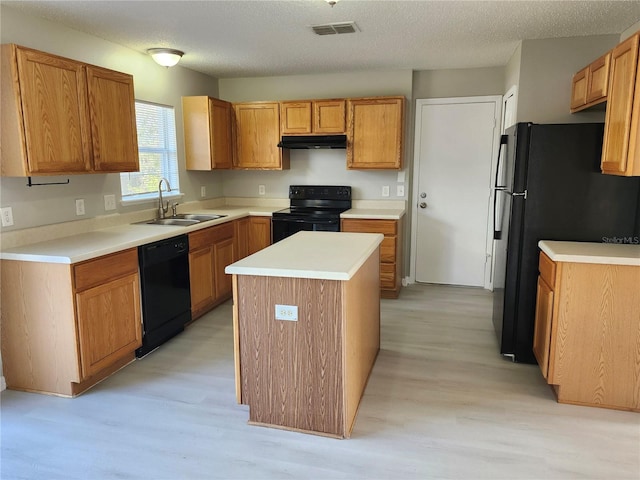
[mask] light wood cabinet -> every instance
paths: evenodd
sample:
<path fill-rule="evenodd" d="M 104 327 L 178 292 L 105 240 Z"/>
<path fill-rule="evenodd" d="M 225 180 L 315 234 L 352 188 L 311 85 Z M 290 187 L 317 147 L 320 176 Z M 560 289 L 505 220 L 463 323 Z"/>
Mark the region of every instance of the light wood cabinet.
<path fill-rule="evenodd" d="M 580 110 L 586 108 L 587 89 L 588 79 L 587 79 L 589 67 L 587 66 L 575 74 L 572 79 L 571 94 L 571 100 L 570 107 L 572 113 Z"/>
<path fill-rule="evenodd" d="M 402 220 L 358 219 L 341 219 L 341 231 L 359 233 L 380 233 L 384 235 L 383 241 L 380 247 L 380 280 L 381 296 L 384 298 L 397 298 L 399 294 L 401 286 L 402 242 Z"/>
<path fill-rule="evenodd" d="M 230 222 L 194 232 L 189 234 L 189 258 L 192 318 L 196 319 L 217 305 L 231 297 L 231 276 L 224 274 L 224 268 L 234 262 L 235 254 L 234 224 Z"/>
<path fill-rule="evenodd" d="M 572 79 L 570 112 L 574 113 L 589 108 L 607 101 L 609 73 L 611 54 L 612 53 L 608 52 L 575 74 Z"/>
<path fill-rule="evenodd" d="M 133 360 L 136 348 L 141 345 L 142 329 L 140 307 L 137 249 L 132 249 L 72 265 L 3 260 L 2 265 L 2 314 L 1 333 L 3 368 L 8 388 L 67 396 L 75 396 Z"/>
<path fill-rule="evenodd" d="M 611 53 L 610 81 L 607 99 L 607 105 L 601 166 L 603 173 L 626 176 L 640 176 L 640 109 L 640 78 L 638 57 L 639 49 L 639 32 L 614 48 Z"/>
<path fill-rule="evenodd" d="M 637 347 L 640 343 L 640 290 L 637 285 L 640 278 L 640 267 L 636 266 L 561 262 L 554 262 L 541 252 L 537 295 L 533 350 L 545 378 L 553 388 L 559 402 L 627 410 L 640 411 L 640 378 L 637 373 L 637 367 L 640 363 L 640 353 Z"/>
<path fill-rule="evenodd" d="M 343 98 L 334 100 L 323 100 L 289 101 L 280 103 L 281 129 L 281 135 L 310 134 L 344 134 L 346 129 L 345 114 L 345 108 L 346 102 Z"/>
<path fill-rule="evenodd" d="M 3 44 L 1 54 L 1 66 L 2 104 L 0 124 L 0 135 L 2 146 L 1 172 L 5 176 L 19 176 L 134 171 L 138 170 L 138 153 L 132 76 L 12 44 Z"/>
<path fill-rule="evenodd" d="M 190 97 L 182 97 L 186 166 L 187 170 L 193 170 L 206 171 L 233 168 L 233 140 L 232 133 L 233 111 L 231 103 L 207 96 L 192 96 Z"/>
<path fill-rule="evenodd" d="M 250 216 L 249 219 L 249 229 L 248 254 L 250 255 L 259 251 L 267 247 L 272 244 L 271 235 L 271 217 Z"/>
<path fill-rule="evenodd" d="M 249 243 L 250 217 L 245 217 L 234 221 L 234 236 L 236 244 L 235 249 L 235 255 L 234 262 L 243 258 L 249 255 Z"/>
<path fill-rule="evenodd" d="M 375 98 L 349 99 L 347 103 L 347 169 L 402 169 L 404 113 L 405 97 L 377 97 Z"/>
<path fill-rule="evenodd" d="M 279 102 L 250 102 L 234 104 L 236 149 L 234 168 L 241 169 L 270 170 L 281 170 L 289 168 L 289 149 L 282 149 L 277 146 L 280 140 L 280 115 Z"/>

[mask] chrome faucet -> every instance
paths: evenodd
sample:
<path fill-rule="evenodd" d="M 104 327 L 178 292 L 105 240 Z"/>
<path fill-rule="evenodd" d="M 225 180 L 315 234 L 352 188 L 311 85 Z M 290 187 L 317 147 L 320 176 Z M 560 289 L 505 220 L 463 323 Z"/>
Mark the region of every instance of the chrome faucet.
<path fill-rule="evenodd" d="M 171 188 L 169 181 L 164 177 L 159 181 L 158 188 L 159 197 L 158 214 L 159 218 L 165 218 L 165 214 L 166 214 L 169 208 L 168 202 L 167 200 L 166 205 L 163 203 L 162 190 L 162 184 L 164 180 L 167 190 L 165 191 L 170 192 Z"/>

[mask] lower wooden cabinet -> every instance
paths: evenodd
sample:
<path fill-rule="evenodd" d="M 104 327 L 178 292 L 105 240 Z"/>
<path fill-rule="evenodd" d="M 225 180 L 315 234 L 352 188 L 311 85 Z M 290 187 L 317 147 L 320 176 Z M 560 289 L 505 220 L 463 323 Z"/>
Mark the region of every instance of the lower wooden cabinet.
<path fill-rule="evenodd" d="M 248 254 L 250 255 L 269 246 L 272 242 L 271 237 L 272 234 L 271 229 L 271 217 L 251 216 L 249 219 L 249 229 L 248 250 Z"/>
<path fill-rule="evenodd" d="M 250 219 L 248 216 L 235 221 L 234 224 L 235 252 L 234 262 L 243 258 L 249 255 L 249 241 Z"/>
<path fill-rule="evenodd" d="M 134 359 L 136 350 L 141 344 L 142 331 L 140 305 L 137 249 L 131 249 L 73 265 L 3 260 L 2 265 L 2 316 L 1 333 L 3 368 L 8 388 L 67 396 L 77 395 Z"/>
<path fill-rule="evenodd" d="M 640 411 L 640 376 L 637 369 L 640 364 L 640 290 L 640 266 L 560 262 L 552 262 L 546 254 L 540 253 L 540 262 L 533 350 L 545 378 L 553 388 L 559 402 L 627 410 Z"/>
<path fill-rule="evenodd" d="M 234 224 L 230 222 L 194 232 L 189 235 L 189 258 L 192 318 L 196 319 L 214 307 L 231 297 L 231 276 L 224 274 L 224 268 L 233 262 L 235 254 Z"/>
<path fill-rule="evenodd" d="M 402 239 L 402 220 L 359 219 L 343 219 L 341 222 L 341 231 L 347 232 L 364 233 L 382 233 L 385 237 L 380 247 L 380 276 L 381 296 L 385 298 L 397 298 L 399 294 L 401 286 Z"/>

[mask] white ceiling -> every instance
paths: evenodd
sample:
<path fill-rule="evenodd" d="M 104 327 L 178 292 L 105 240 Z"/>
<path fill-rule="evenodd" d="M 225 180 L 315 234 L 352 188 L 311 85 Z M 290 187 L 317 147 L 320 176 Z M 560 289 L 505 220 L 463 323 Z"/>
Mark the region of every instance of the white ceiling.
<path fill-rule="evenodd" d="M 621 33 L 640 19 L 640 1 L 576 1 L 572 0 L 532 1 L 444 1 L 342 0 L 332 8 L 324 0 L 146 1 L 2 1 L 3 5 L 52 20 L 142 52 L 151 47 L 169 47 L 185 51 L 181 65 L 219 78 L 261 76 L 382 69 L 388 70 L 403 69 L 419 70 L 505 66 L 520 40 Z M 355 20 L 361 32 L 354 34 L 316 36 L 309 25 Z"/>

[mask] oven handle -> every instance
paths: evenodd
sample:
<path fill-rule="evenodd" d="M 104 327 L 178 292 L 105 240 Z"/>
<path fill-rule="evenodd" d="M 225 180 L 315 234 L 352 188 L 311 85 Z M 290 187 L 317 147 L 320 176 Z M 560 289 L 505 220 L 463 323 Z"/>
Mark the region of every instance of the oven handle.
<path fill-rule="evenodd" d="M 313 220 L 295 219 L 273 218 L 272 221 L 275 222 L 299 223 L 317 224 L 321 225 L 330 224 L 336 224 L 339 222 L 336 220 Z"/>

